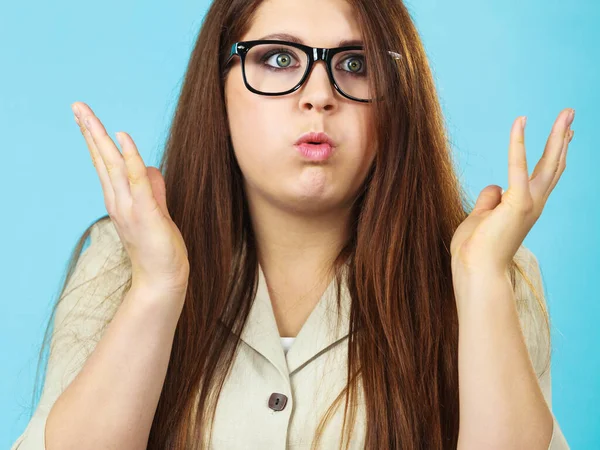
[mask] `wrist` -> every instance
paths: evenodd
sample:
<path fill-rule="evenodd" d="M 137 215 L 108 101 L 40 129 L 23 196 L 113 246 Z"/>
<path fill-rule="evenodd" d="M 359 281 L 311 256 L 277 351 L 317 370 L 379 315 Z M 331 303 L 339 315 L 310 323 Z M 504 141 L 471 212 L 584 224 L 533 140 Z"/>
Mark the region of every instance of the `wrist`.
<path fill-rule="evenodd" d="M 182 311 L 186 296 L 187 290 L 187 285 L 169 286 L 158 284 L 154 284 L 137 281 L 133 281 L 131 287 L 126 296 L 126 301 L 145 312 L 155 313 L 161 316 L 173 316 L 179 318 Z"/>
<path fill-rule="evenodd" d="M 169 274 L 159 276 L 142 272 L 132 271 L 132 287 L 140 290 L 152 295 L 162 296 L 173 295 L 185 295 L 188 286 L 189 276 L 189 267 L 186 267 Z"/>
<path fill-rule="evenodd" d="M 470 311 L 476 310 L 480 312 L 507 305 L 514 307 L 514 291 L 507 271 L 503 273 L 488 272 L 472 273 L 467 273 L 459 271 L 453 273 L 453 284 L 459 317 Z"/>

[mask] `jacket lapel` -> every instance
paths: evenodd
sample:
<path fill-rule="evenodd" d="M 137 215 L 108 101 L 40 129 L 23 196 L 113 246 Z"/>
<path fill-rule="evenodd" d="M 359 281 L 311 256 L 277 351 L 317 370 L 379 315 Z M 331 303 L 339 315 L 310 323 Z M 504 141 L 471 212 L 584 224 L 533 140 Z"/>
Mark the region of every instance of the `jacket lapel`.
<path fill-rule="evenodd" d="M 284 353 L 264 274 L 259 263 L 259 276 L 257 292 L 245 326 L 240 336 L 242 340 L 261 354 L 275 366 L 283 376 L 287 378 L 336 343 L 348 335 L 349 326 L 351 298 L 344 282 L 341 287 L 341 315 L 338 327 L 337 314 L 336 283 L 334 277 L 300 330 L 287 354 Z"/>
<path fill-rule="evenodd" d="M 252 305 L 245 325 L 240 335 L 241 339 L 255 350 L 266 358 L 269 362 L 275 366 L 284 378 L 289 380 L 289 372 L 279 333 L 270 298 L 264 274 L 259 263 L 259 277 L 256 295 Z"/>
<path fill-rule="evenodd" d="M 301 328 L 296 338 L 287 353 L 287 363 L 291 375 L 319 356 L 347 336 L 349 332 L 350 312 L 351 299 L 345 283 L 341 283 L 341 305 L 339 322 L 338 324 L 337 289 L 335 277 L 330 283 L 323 295 Z"/>

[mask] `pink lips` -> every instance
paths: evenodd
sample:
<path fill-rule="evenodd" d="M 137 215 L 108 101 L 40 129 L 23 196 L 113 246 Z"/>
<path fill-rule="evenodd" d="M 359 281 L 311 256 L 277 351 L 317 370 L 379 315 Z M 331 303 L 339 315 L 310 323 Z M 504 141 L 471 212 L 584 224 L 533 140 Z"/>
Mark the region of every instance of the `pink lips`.
<path fill-rule="evenodd" d="M 333 152 L 333 148 L 329 144 L 325 143 L 319 144 L 313 144 L 303 143 L 295 146 L 295 148 L 305 157 L 311 160 L 316 161 L 323 161 L 329 158 Z"/>
<path fill-rule="evenodd" d="M 307 133 L 301 136 L 296 142 L 295 147 L 298 152 L 306 158 L 313 161 L 323 161 L 329 158 L 335 149 L 335 142 L 325 133 L 316 133 Z"/>

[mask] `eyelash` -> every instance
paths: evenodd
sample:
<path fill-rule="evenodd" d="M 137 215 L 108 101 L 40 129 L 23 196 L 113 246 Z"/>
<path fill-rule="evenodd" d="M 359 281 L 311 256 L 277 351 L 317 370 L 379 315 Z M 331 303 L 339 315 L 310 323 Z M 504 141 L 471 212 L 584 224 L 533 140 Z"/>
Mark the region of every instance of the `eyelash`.
<path fill-rule="evenodd" d="M 296 60 L 295 56 L 290 54 L 288 49 L 284 48 L 280 48 L 276 49 L 271 50 L 261 57 L 260 62 L 263 63 L 267 61 L 271 56 L 281 53 L 285 53 L 291 56 Z M 356 73 L 349 71 L 345 71 L 350 75 L 356 77 L 363 77 L 365 74 L 365 72 Z M 278 68 L 265 64 L 270 70 L 277 72 L 287 69 L 285 68 Z M 345 61 L 357 55 L 351 55 L 343 61 Z"/>

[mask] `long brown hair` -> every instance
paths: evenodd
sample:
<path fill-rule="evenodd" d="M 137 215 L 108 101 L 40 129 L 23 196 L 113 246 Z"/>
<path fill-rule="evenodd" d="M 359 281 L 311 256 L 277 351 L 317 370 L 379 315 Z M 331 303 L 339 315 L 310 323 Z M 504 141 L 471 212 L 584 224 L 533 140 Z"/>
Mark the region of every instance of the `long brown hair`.
<path fill-rule="evenodd" d="M 474 206 L 460 186 L 452 162 L 450 145 L 430 68 L 417 30 L 404 4 L 399 0 L 351 0 L 360 25 L 375 92 L 384 94 L 382 101 L 373 102 L 373 129 L 378 147 L 374 163 L 353 206 L 350 237 L 334 263 L 333 270 L 339 287 L 343 265 L 348 263 L 347 282 L 352 301 L 348 350 L 348 385 L 331 407 L 346 398 L 346 412 L 354 418 L 359 378 L 365 393 L 367 424 L 366 449 L 456 449 L 459 423 L 458 372 L 458 321 L 452 282 L 450 244 L 454 231 Z M 257 287 L 258 271 L 257 251 L 241 176 L 229 137 L 224 95 L 225 62 L 232 44 L 247 32 L 261 0 L 214 0 L 205 18 L 188 66 L 160 168 L 165 178 L 168 208 L 187 245 L 191 270 L 185 305 L 175 334 L 170 362 L 149 437 L 148 449 L 196 449 L 209 429 L 218 397 L 230 366 Z M 69 264 L 62 295 L 93 223 L 78 241 Z M 514 287 L 517 273 L 526 278 L 523 269 L 513 260 L 511 275 Z M 547 324 L 549 319 L 543 302 L 528 279 Z M 381 49 L 397 51 L 402 58 L 392 61 Z M 316 433 L 313 449 L 319 443 Z"/>

